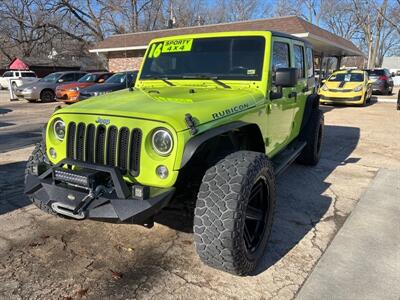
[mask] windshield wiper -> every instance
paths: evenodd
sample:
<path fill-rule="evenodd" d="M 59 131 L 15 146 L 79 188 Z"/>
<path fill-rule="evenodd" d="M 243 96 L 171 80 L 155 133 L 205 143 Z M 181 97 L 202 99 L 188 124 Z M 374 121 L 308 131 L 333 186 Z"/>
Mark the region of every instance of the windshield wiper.
<path fill-rule="evenodd" d="M 197 74 L 193 75 L 183 75 L 182 78 L 185 79 L 206 79 L 210 80 L 223 87 L 228 89 L 231 88 L 231 87 L 218 79 L 218 76 L 215 76 L 203 74 Z"/>
<path fill-rule="evenodd" d="M 144 77 L 148 79 L 152 79 L 161 80 L 170 86 L 175 86 L 175 84 L 174 84 L 170 81 L 169 81 L 167 77 L 163 77 L 154 75 L 145 75 Z"/>

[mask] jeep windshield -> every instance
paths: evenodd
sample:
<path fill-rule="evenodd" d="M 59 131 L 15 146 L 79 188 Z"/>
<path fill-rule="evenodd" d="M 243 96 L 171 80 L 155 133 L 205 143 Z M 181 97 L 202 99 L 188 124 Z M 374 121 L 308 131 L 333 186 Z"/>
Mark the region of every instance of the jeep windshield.
<path fill-rule="evenodd" d="M 263 64 L 265 41 L 264 37 L 253 36 L 247 37 L 227 37 L 183 39 L 171 40 L 156 42 L 151 44 L 143 67 L 140 79 L 145 80 L 157 79 L 161 80 L 176 79 L 210 79 L 214 81 L 223 79 L 234 80 L 261 80 Z"/>

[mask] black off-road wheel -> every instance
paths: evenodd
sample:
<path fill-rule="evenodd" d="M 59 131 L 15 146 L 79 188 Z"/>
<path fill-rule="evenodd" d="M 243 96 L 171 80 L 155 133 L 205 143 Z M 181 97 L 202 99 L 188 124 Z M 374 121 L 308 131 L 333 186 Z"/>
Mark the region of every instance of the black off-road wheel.
<path fill-rule="evenodd" d="M 51 90 L 43 90 L 40 95 L 40 98 L 42 102 L 46 103 L 55 101 L 55 95 L 53 91 Z"/>
<path fill-rule="evenodd" d="M 324 132 L 324 117 L 322 111 L 318 109 L 313 111 L 307 124 L 303 129 L 303 131 L 301 134 L 301 139 L 307 143 L 297 160 L 300 163 L 306 165 L 317 165 L 320 159 L 321 153 L 322 144 Z"/>
<path fill-rule="evenodd" d="M 275 208 L 276 196 L 275 176 L 272 165 L 265 155 L 261 153 L 246 151 L 239 151 L 229 155 L 207 170 L 203 178 L 197 198 L 194 221 L 194 236 L 197 252 L 204 263 L 212 267 L 237 275 L 247 275 L 253 272 L 264 253 L 271 230 Z"/>
<path fill-rule="evenodd" d="M 46 171 L 51 165 L 46 155 L 45 146 L 43 142 L 36 144 L 36 145 L 33 151 L 28 160 L 25 170 L 25 184 L 26 180 L 28 174 L 39 175 Z M 42 202 L 38 200 L 33 197 L 29 197 L 33 204 L 37 206 L 40 209 L 45 212 L 53 215 L 57 215 L 50 206 L 46 205 Z"/>

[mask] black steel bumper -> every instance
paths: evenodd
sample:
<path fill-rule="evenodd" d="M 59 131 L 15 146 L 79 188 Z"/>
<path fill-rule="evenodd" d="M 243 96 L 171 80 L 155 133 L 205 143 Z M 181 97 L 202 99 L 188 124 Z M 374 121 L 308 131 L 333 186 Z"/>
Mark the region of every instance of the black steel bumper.
<path fill-rule="evenodd" d="M 69 159 L 65 159 L 44 172 L 40 175 L 26 175 L 25 193 L 46 205 L 50 207 L 59 214 L 78 219 L 83 219 L 87 218 L 105 221 L 144 224 L 168 204 L 174 194 L 175 188 L 170 188 L 166 189 L 146 187 L 138 185 L 129 186 L 124 180 L 119 169 L 114 167 L 85 163 Z M 82 185 L 78 182 L 84 178 L 82 170 L 97 175 L 91 177 L 87 186 Z M 141 189 L 142 193 L 141 197 L 135 197 L 132 192 L 135 188 Z M 60 180 L 59 174 L 66 170 L 67 180 Z M 104 188 L 105 178 L 108 183 L 107 188 Z M 72 166 L 78 167 L 78 170 L 72 170 Z M 101 193 L 95 194 L 98 189 Z"/>

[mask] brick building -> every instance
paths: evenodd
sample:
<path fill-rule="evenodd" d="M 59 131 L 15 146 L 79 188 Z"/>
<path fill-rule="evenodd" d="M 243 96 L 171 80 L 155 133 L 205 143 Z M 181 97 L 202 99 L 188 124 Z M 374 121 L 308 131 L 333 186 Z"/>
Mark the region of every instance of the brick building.
<path fill-rule="evenodd" d="M 315 57 L 317 64 L 317 69 L 327 68 L 326 73 L 329 72 L 328 65 L 323 63 L 328 58 L 333 58 L 338 69 L 339 68 L 343 57 L 356 56 L 365 56 L 352 42 L 310 23 L 299 17 L 295 16 L 289 16 L 287 17 L 282 17 L 227 23 L 170 29 L 114 35 L 98 43 L 94 48 L 89 51 L 92 53 L 103 54 L 107 57 L 109 70 L 114 72 L 139 69 L 148 44 L 153 39 L 168 36 L 186 34 L 212 32 L 237 31 L 266 30 L 276 31 L 294 35 L 294 36 L 302 38 L 313 44 Z"/>

